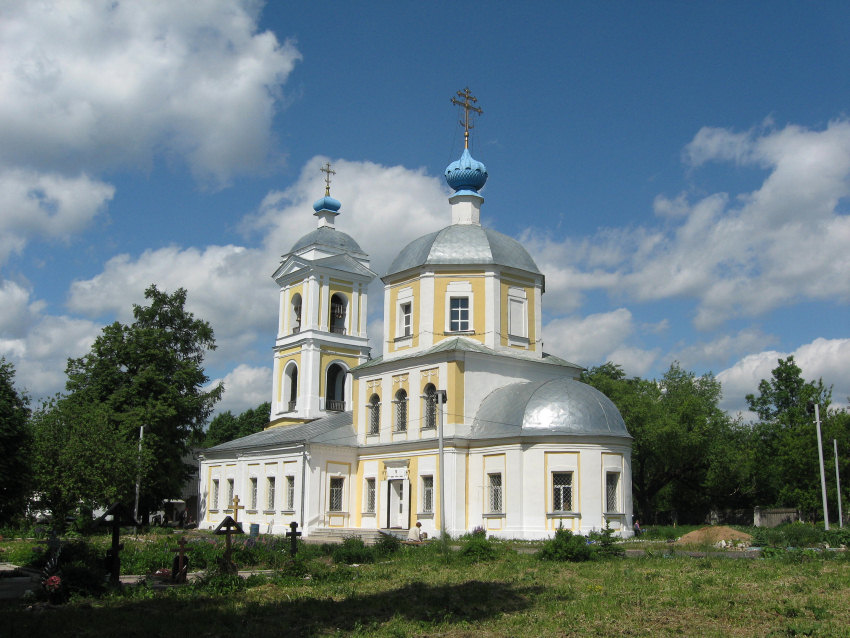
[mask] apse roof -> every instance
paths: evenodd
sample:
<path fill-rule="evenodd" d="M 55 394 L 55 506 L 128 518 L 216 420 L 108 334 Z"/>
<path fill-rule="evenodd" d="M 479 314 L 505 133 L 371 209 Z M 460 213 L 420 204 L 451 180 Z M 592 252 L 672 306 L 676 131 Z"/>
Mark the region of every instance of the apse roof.
<path fill-rule="evenodd" d="M 509 437 L 513 436 L 536 437 L 565 434 L 587 436 L 611 436 L 631 438 L 620 413 L 611 400 L 593 387 L 573 379 L 560 378 L 546 381 L 513 383 L 493 391 L 481 403 L 469 432 L 469 437 L 474 439 Z"/>
<path fill-rule="evenodd" d="M 319 443 L 327 443 L 336 445 L 353 446 L 357 444 L 352 424 L 352 412 L 341 412 L 307 423 L 296 425 L 275 427 L 243 437 L 209 448 L 203 452 L 223 452 L 240 450 L 248 448 L 259 448 L 289 444 L 296 444 L 304 442 Z"/>
<path fill-rule="evenodd" d="M 441 230 L 418 238 L 402 249 L 389 268 L 387 276 L 425 265 L 434 264 L 460 265 L 475 264 L 504 266 L 540 274 L 536 264 L 520 242 L 506 235 L 476 224 L 453 224 Z"/>

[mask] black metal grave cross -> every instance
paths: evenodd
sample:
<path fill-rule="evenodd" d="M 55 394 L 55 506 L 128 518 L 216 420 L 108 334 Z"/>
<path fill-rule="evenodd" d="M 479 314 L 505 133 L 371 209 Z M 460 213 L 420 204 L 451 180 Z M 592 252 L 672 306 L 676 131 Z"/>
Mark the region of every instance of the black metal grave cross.
<path fill-rule="evenodd" d="M 291 543 L 290 552 L 291 557 L 295 557 L 297 550 L 297 538 L 303 535 L 300 531 L 296 531 L 298 526 L 297 522 L 294 521 L 289 524 L 292 531 L 286 532 L 285 536 L 291 539 Z"/>
<path fill-rule="evenodd" d="M 138 526 L 139 524 L 135 519 L 129 509 L 120 502 L 116 502 L 111 505 L 98 520 L 103 524 L 110 525 L 112 529 L 112 539 L 111 548 L 107 550 L 105 562 L 110 576 L 110 584 L 116 586 L 120 586 L 120 553 L 124 547 L 123 543 L 119 542 L 120 526 Z"/>
<path fill-rule="evenodd" d="M 187 540 L 182 535 L 178 542 L 178 547 L 170 550 L 178 554 L 175 558 L 175 569 L 172 570 L 172 581 L 176 583 L 185 583 L 187 579 L 188 563 L 188 558 L 184 554 L 191 549 L 186 547 Z"/>

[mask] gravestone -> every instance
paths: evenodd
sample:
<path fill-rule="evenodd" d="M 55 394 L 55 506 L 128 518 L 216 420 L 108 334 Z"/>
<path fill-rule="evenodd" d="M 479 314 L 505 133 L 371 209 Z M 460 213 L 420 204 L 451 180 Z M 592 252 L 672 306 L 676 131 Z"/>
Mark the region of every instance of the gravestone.
<path fill-rule="evenodd" d="M 220 561 L 220 568 L 226 573 L 236 574 L 237 570 L 232 561 L 232 544 L 231 537 L 235 534 L 244 534 L 241 525 L 228 515 L 222 521 L 214 531 L 214 535 L 225 535 L 226 539 L 225 550 L 224 558 Z"/>
<path fill-rule="evenodd" d="M 110 583 L 114 586 L 120 586 L 120 552 L 124 546 L 119 541 L 120 528 L 122 525 L 127 526 L 138 526 L 139 524 L 135 519 L 129 509 L 120 502 L 116 502 L 111 505 L 97 521 L 101 524 L 112 526 L 112 539 L 111 548 L 107 550 L 105 560 L 106 567 L 110 576 Z"/>
<path fill-rule="evenodd" d="M 177 583 L 185 583 L 187 579 L 189 560 L 185 553 L 191 549 L 186 547 L 186 541 L 185 536 L 181 536 L 178 542 L 178 547 L 171 550 L 178 553 L 174 558 L 172 569 L 172 582 Z"/>
<path fill-rule="evenodd" d="M 293 521 L 290 524 L 291 531 L 285 533 L 286 537 L 291 539 L 291 543 L 290 554 L 293 559 L 296 555 L 297 549 L 297 538 L 302 536 L 302 532 L 296 531 L 298 526 L 297 522 Z"/>

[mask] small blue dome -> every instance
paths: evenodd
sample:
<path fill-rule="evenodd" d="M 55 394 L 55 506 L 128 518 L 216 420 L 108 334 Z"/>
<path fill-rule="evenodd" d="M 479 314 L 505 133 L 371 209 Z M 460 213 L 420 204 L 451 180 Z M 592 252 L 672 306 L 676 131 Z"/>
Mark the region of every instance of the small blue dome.
<path fill-rule="evenodd" d="M 474 159 L 469 152 L 468 149 L 464 149 L 463 153 L 460 159 L 450 164 L 445 171 L 445 177 L 448 184 L 454 191 L 471 191 L 477 193 L 477 191 L 483 187 L 487 180 L 488 174 L 484 164 Z"/>
<path fill-rule="evenodd" d="M 334 198 L 329 196 L 325 196 L 317 200 L 313 205 L 314 210 L 318 212 L 322 210 L 327 210 L 333 212 L 338 212 L 341 206 L 340 202 Z"/>

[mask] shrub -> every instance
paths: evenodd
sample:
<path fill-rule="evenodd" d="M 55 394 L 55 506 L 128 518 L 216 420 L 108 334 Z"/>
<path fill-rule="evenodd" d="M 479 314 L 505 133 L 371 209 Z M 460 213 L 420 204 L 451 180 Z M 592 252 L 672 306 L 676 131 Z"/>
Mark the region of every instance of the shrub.
<path fill-rule="evenodd" d="M 587 542 L 585 538 L 579 535 L 573 535 L 570 530 L 560 528 L 556 530 L 554 538 L 546 541 L 538 555 L 542 560 L 565 561 L 577 562 L 591 560 L 594 556 L 594 550 Z"/>
<path fill-rule="evenodd" d="M 498 553 L 492 542 L 483 535 L 473 533 L 464 541 L 458 555 L 463 559 L 470 562 L 487 562 L 495 559 Z"/>
<path fill-rule="evenodd" d="M 334 563 L 354 564 L 371 563 L 375 560 L 373 551 L 365 546 L 363 540 L 358 537 L 349 537 L 344 539 L 342 544 L 335 546 L 332 553 Z"/>
<path fill-rule="evenodd" d="M 389 556 L 398 552 L 401 546 L 401 541 L 396 536 L 389 534 L 382 534 L 375 544 L 374 549 L 377 554 L 381 556 Z"/>
<path fill-rule="evenodd" d="M 610 526 L 610 522 L 606 522 L 606 526 L 600 533 L 591 533 L 590 537 L 597 542 L 596 552 L 602 556 L 608 556 L 619 557 L 624 555 L 626 551 L 617 545 L 617 540 L 614 536 L 614 531 Z"/>

